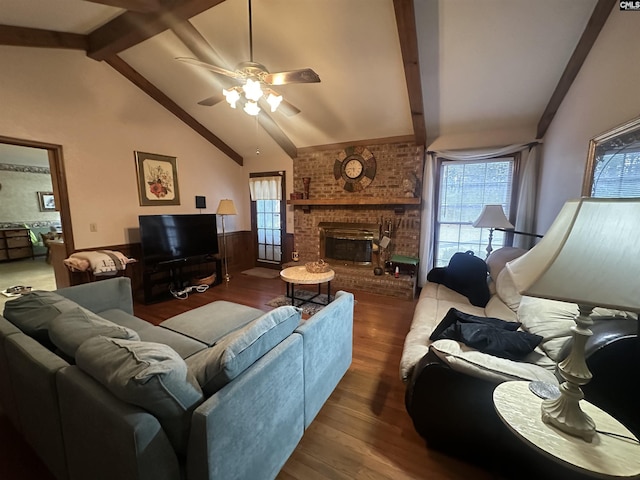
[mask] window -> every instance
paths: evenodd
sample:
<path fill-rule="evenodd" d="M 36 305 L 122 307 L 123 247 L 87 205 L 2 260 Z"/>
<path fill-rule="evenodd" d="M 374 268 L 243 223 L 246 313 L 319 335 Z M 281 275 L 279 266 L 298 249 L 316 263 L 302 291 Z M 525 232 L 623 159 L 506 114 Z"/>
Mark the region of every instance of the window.
<path fill-rule="evenodd" d="M 588 196 L 607 198 L 621 198 L 640 197 L 640 118 L 636 118 L 590 140 L 589 152 L 583 185 L 582 194 Z"/>
<path fill-rule="evenodd" d="M 471 224 L 480 214 L 485 204 L 501 204 L 508 219 L 514 206 L 512 201 L 516 155 L 488 160 L 472 161 L 458 161 L 440 160 L 438 168 L 438 191 L 435 230 L 435 267 L 446 266 L 455 252 L 471 250 L 478 257 L 485 259 L 488 241 L 488 229 L 474 228 Z M 505 244 L 505 232 L 494 231 L 492 243 L 494 249 Z"/>
<path fill-rule="evenodd" d="M 257 227 L 258 247 L 258 261 L 278 263 L 281 263 L 282 254 L 281 241 L 281 202 L 278 200 L 256 200 Z"/>
<path fill-rule="evenodd" d="M 251 173 L 249 183 L 251 196 L 252 230 L 255 241 L 255 248 L 257 265 L 278 265 L 282 263 L 282 258 L 285 210 L 286 203 L 283 199 L 285 190 L 285 172 L 264 172 L 262 173 Z"/>
<path fill-rule="evenodd" d="M 591 195 L 595 197 L 607 198 L 634 197 L 640 197 L 640 144 L 635 146 L 635 150 L 618 153 L 606 153 L 595 165 L 593 184 Z"/>

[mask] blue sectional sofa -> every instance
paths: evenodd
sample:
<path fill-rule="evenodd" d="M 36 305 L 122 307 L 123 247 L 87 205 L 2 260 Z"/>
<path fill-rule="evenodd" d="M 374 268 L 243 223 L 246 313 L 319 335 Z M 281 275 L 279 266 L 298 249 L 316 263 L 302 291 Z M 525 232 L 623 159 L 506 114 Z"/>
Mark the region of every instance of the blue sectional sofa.
<path fill-rule="evenodd" d="M 301 320 L 298 308 L 286 306 L 268 312 L 220 300 L 175 317 L 155 326 L 134 316 L 129 278 L 122 277 L 48 292 L 36 292 L 8 302 L 0 322 L 0 402 L 11 421 L 58 479 L 83 480 L 271 479 L 276 476 L 351 363 L 354 300 L 351 293 L 337 292 L 335 301 L 307 320 Z"/>

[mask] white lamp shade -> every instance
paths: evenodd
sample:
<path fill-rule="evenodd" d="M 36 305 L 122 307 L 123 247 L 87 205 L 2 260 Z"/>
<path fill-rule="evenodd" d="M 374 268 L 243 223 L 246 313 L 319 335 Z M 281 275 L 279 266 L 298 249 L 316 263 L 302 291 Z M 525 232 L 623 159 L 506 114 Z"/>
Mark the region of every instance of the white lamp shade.
<path fill-rule="evenodd" d="M 526 254 L 508 263 L 507 267 L 519 292 L 525 295 L 550 299 L 590 306 L 596 306 L 631 311 L 640 311 L 640 284 L 637 279 L 640 268 L 640 252 L 637 246 L 640 238 L 640 199 L 618 199 L 585 198 L 567 202 L 542 240 Z"/>
<path fill-rule="evenodd" d="M 234 205 L 233 201 L 229 199 L 221 199 L 216 214 L 221 215 L 238 215 Z"/>
<path fill-rule="evenodd" d="M 502 205 L 485 205 L 480 215 L 473 223 L 473 227 L 480 228 L 496 228 L 513 229 L 514 227 L 505 216 Z"/>

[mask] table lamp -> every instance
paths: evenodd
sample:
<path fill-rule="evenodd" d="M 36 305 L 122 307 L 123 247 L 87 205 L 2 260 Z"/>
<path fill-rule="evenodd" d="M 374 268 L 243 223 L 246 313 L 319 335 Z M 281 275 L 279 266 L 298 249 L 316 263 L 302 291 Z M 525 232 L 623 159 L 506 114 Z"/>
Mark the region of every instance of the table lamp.
<path fill-rule="evenodd" d="M 510 262 L 506 266 L 518 291 L 524 295 L 578 304 L 579 311 L 573 331 L 573 345 L 569 356 L 557 366 L 564 381 L 560 387 L 559 398 L 544 400 L 542 404 L 542 420 L 566 433 L 590 441 L 595 433 L 595 425 L 592 419 L 581 410 L 579 402 L 585 397 L 580 387 L 589 383 L 592 377 L 585 360 L 585 343 L 592 333 L 590 329 L 593 322 L 589 315 L 596 306 L 619 310 L 636 312 L 640 311 L 640 288 L 637 277 L 640 265 L 637 243 L 640 236 L 640 199 L 581 198 L 566 203 L 542 240 L 523 256 Z"/>
<path fill-rule="evenodd" d="M 487 250 L 487 259 L 493 249 L 492 244 L 493 230 L 497 228 L 509 229 L 513 229 L 514 227 L 505 216 L 502 205 L 497 205 L 485 205 L 480 215 L 473 223 L 473 227 L 480 228 L 489 228 L 489 235 Z"/>
<path fill-rule="evenodd" d="M 230 276 L 228 272 L 227 246 L 226 242 L 225 223 L 225 216 L 230 215 L 238 215 L 234 205 L 233 201 L 229 199 L 221 199 L 217 209 L 216 214 L 222 216 L 223 243 L 224 253 L 224 261 L 225 273 L 224 277 L 226 282 L 230 282 Z"/>

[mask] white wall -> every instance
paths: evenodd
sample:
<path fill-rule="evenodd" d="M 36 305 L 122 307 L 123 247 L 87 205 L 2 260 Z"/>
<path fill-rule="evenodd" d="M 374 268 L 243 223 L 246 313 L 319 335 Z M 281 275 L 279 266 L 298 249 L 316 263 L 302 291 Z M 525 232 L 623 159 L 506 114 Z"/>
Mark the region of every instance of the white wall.
<path fill-rule="evenodd" d="M 0 103 L 2 110 L 0 117 L 0 135 L 62 145 L 68 188 L 74 239 L 77 248 L 138 242 L 138 214 L 197 213 L 194 197 L 201 194 L 207 197 L 207 209 L 202 213 L 214 213 L 221 198 L 233 199 L 239 214 L 224 221 L 227 231 L 250 230 L 247 174 L 243 168 L 222 153 L 106 64 L 89 59 L 83 52 L 62 50 L 0 46 Z M 150 152 L 177 157 L 178 176 L 181 206 L 139 207 L 134 151 Z M 97 233 L 89 232 L 89 223 L 97 223 Z"/>
<path fill-rule="evenodd" d="M 616 4 L 575 81 L 555 117 L 544 139 L 536 231 L 543 233 L 548 229 L 566 200 L 580 197 L 590 139 L 640 115 L 640 57 L 638 53 L 640 42 L 640 25 L 638 12 L 620 12 Z"/>

